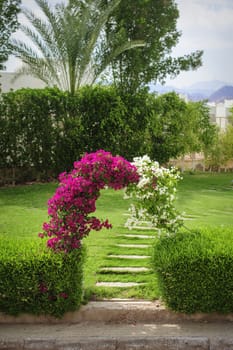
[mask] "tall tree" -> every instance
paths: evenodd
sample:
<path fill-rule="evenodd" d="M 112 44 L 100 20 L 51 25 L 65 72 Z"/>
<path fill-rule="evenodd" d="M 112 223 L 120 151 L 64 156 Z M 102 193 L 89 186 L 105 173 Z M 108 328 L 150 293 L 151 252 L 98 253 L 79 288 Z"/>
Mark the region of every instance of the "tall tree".
<path fill-rule="evenodd" d="M 187 108 L 188 122 L 185 135 L 185 153 L 202 152 L 206 153 L 213 146 L 215 137 L 217 132 L 216 125 L 211 123 L 209 115 L 209 109 L 205 102 L 202 101 L 196 102 L 189 101 L 187 104 Z"/>
<path fill-rule="evenodd" d="M 147 148 L 146 152 L 154 159 L 161 163 L 165 163 L 169 161 L 169 159 L 178 157 L 188 153 L 205 151 L 206 152 L 212 147 L 213 141 L 216 134 L 216 127 L 210 123 L 208 109 L 203 102 L 189 102 L 187 103 L 175 93 L 171 92 L 157 97 L 151 100 L 153 108 L 153 112 L 149 118 L 147 128 Z"/>
<path fill-rule="evenodd" d="M 46 0 L 35 0 L 40 9 L 43 13 L 45 19 L 40 18 L 27 9 L 23 9 L 23 13 L 30 22 L 31 26 L 21 26 L 21 29 L 33 43 L 36 48 L 35 50 L 31 45 L 21 41 L 13 41 L 15 53 L 22 60 L 24 64 L 23 68 L 18 71 L 18 74 L 28 74 L 33 75 L 42 80 L 48 85 L 55 85 L 61 89 L 69 91 L 73 94 L 78 87 L 87 84 L 91 85 L 110 63 L 116 57 L 122 53 L 136 47 L 144 46 L 143 40 L 113 40 L 111 46 L 108 44 L 104 30 L 105 25 L 110 15 L 118 6 L 121 0 L 109 0 L 105 5 L 103 0 L 70 0 L 67 6 L 63 4 L 56 5 L 55 9 L 51 9 Z"/>
<path fill-rule="evenodd" d="M 112 69 L 114 80 L 120 87 L 132 92 L 151 82 L 159 81 L 163 83 L 167 76 L 175 77 L 182 71 L 198 68 L 201 64 L 202 51 L 198 51 L 182 57 L 173 58 L 171 55 L 173 48 L 178 44 L 181 33 L 176 29 L 179 12 L 176 4 L 174 0 L 145 0 L 129 1 L 123 0 L 112 14 L 107 24 L 107 36 L 111 45 L 112 38 L 116 35 L 120 38 L 124 38 L 130 40 L 145 40 L 146 45 L 135 50 L 122 53 L 113 60 Z"/>
<path fill-rule="evenodd" d="M 187 105 L 176 93 L 172 92 L 154 98 L 150 101 L 153 105 L 153 111 L 148 121 L 147 130 L 147 146 L 148 148 L 146 153 L 152 158 L 163 164 L 169 161 L 170 158 L 175 158 L 184 153 L 186 148 L 185 141 L 185 132 L 187 129 L 187 124 L 189 120 L 187 113 Z"/>
<path fill-rule="evenodd" d="M 10 43 L 10 38 L 11 34 L 15 32 L 18 26 L 18 22 L 17 15 L 19 13 L 21 0 L 0 0 L 0 70 L 1 70 L 5 69 L 4 62 L 6 62 L 10 53 L 12 52 L 12 47 Z"/>

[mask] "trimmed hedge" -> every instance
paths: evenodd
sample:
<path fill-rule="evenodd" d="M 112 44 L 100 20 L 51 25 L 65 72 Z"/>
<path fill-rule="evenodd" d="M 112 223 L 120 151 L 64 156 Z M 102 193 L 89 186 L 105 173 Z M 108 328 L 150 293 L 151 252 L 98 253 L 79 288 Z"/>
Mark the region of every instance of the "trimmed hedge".
<path fill-rule="evenodd" d="M 81 303 L 82 297 L 82 286 L 84 253 L 83 249 L 67 254 L 62 253 L 56 254 L 44 248 L 44 242 L 31 241 L 27 240 L 9 240 L 1 238 L 0 241 L 0 311 L 7 314 L 16 315 L 21 313 L 40 314 L 52 315 L 56 317 L 61 317 L 65 312 L 78 309 Z"/>
<path fill-rule="evenodd" d="M 85 86 L 77 91 L 75 98 L 77 99 L 78 107 L 78 114 L 80 118 L 80 124 L 82 128 L 82 132 L 80 137 L 80 141 L 83 153 L 86 152 L 94 152 L 100 148 L 115 154 L 121 154 L 121 145 L 124 140 L 122 135 L 127 124 L 125 118 L 126 111 L 127 109 L 125 105 L 115 89 L 111 87 L 89 86 Z"/>
<path fill-rule="evenodd" d="M 12 168 L 21 167 L 33 167 L 39 172 L 45 172 L 54 166 L 56 155 L 56 150 L 55 146 L 60 134 L 64 132 L 63 123 L 67 116 L 66 108 L 67 102 L 67 98 L 65 93 L 61 92 L 57 89 L 45 88 L 47 89 L 23 89 L 1 94 L 0 109 L 0 121 L 1 131 L 0 150 L 2 155 L 0 163 L 0 167 L 4 168 L 8 167 Z"/>
<path fill-rule="evenodd" d="M 176 236 L 161 238 L 155 242 L 153 254 L 153 265 L 158 277 L 162 298 L 170 308 L 176 311 L 188 313 L 201 312 L 219 312 L 224 313 L 233 312 L 233 229 L 214 228 L 210 229 L 193 230 L 191 233 L 183 232 L 179 232 Z"/>
<path fill-rule="evenodd" d="M 99 149 L 104 149 L 115 154 L 120 154 L 128 159 L 140 154 L 143 144 L 145 127 L 150 108 L 146 108 L 147 100 L 147 94 L 143 94 L 133 97 L 123 99 L 114 87 L 88 86 L 80 89 L 72 96 L 55 88 L 35 89 L 22 89 L 0 94 L 0 128 L 1 132 L 0 143 L 0 185 L 37 180 L 46 180 L 56 176 L 61 172 L 71 170 L 73 162 L 80 158 L 85 152 L 93 152 Z"/>
<path fill-rule="evenodd" d="M 72 170 L 73 162 L 81 158 L 85 152 L 94 152 L 101 148 L 115 155 L 119 154 L 130 161 L 136 156 L 148 155 L 162 164 L 166 163 L 171 157 L 175 158 L 184 153 L 186 148 L 191 152 L 191 147 L 195 151 L 204 145 L 202 137 L 206 140 L 213 139 L 213 127 L 209 123 L 208 112 L 200 106 L 188 105 L 174 93 L 170 93 L 160 96 L 148 93 L 146 88 L 135 94 L 122 93 L 112 86 L 96 86 L 83 86 L 73 96 L 56 88 L 34 89 L 23 89 L 0 94 L 0 185 L 20 183 L 25 181 L 46 180 L 56 177 L 60 172 Z M 190 128 L 195 131 L 191 138 L 191 143 L 186 141 L 190 138 Z M 200 129 L 191 127 L 196 124 L 204 126 Z M 193 115 L 190 120 L 190 107 Z"/>

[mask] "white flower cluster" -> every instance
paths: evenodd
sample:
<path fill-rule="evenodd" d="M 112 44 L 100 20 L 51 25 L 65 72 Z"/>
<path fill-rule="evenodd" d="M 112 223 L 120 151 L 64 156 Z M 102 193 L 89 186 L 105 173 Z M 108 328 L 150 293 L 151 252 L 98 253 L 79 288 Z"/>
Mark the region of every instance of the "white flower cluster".
<path fill-rule="evenodd" d="M 177 183 L 181 177 L 175 168 L 168 169 L 163 167 L 160 167 L 158 162 L 152 160 L 146 155 L 135 158 L 133 163 L 137 168 L 140 178 L 138 184 L 129 185 L 127 189 L 125 199 L 130 197 L 134 200 L 129 209 L 130 215 L 125 225 L 127 227 L 131 229 L 138 226 L 147 226 L 156 229 L 159 234 L 165 233 L 167 235 L 172 233 L 176 233 L 179 228 L 183 224 L 183 220 L 181 216 L 174 207 L 174 203 Z"/>

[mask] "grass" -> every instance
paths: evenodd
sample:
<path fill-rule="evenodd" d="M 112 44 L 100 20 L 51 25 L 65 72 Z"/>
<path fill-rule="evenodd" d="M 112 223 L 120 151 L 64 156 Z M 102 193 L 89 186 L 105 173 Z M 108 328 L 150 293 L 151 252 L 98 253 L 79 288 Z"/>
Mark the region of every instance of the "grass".
<path fill-rule="evenodd" d="M 233 173 L 219 174 L 214 174 L 202 173 L 204 174 L 184 175 L 183 179 L 178 186 L 177 201 L 176 203 L 178 208 L 181 212 L 185 212 L 185 216 L 186 220 L 185 225 L 189 227 L 212 226 L 221 226 L 228 227 L 233 225 Z"/>
<path fill-rule="evenodd" d="M 37 233 L 40 232 L 42 224 L 47 218 L 47 202 L 49 197 L 51 197 L 57 186 L 54 182 L 47 184 L 38 184 L 23 186 L 0 188 L 0 234 L 6 236 L 22 238 L 33 238 L 37 239 Z"/>
<path fill-rule="evenodd" d="M 123 200 L 123 191 L 104 190 L 97 203 L 97 217 L 108 218 L 113 225 L 113 229 L 96 232 L 91 232 L 89 237 L 84 240 L 88 248 L 88 254 L 85 266 L 84 287 L 87 299 L 91 296 L 95 298 L 108 298 L 115 297 L 128 298 L 132 297 L 139 298 L 154 299 L 159 297 L 156 278 L 150 271 L 135 274 L 102 272 L 101 267 L 137 266 L 150 268 L 150 259 L 136 260 L 137 259 L 127 260 L 107 257 L 112 254 L 149 255 L 149 249 L 116 247 L 116 244 L 151 244 L 153 240 L 153 232 L 137 230 L 130 231 L 124 228 L 125 216 L 129 204 L 128 200 Z M 185 175 L 178 187 L 176 204 L 179 210 L 186 213 L 185 225 L 190 228 L 205 226 L 233 226 L 233 188 L 232 184 L 233 174 L 223 174 L 205 174 Z M 0 235 L 14 238 L 16 236 L 23 239 L 37 239 L 37 233 L 41 231 L 42 222 L 47 221 L 47 201 L 53 194 L 57 185 L 52 183 L 2 188 L 0 190 Z M 94 287 L 97 281 L 114 281 L 148 283 L 130 288 L 116 288 Z M 141 239 L 137 237 L 125 237 L 126 234 L 139 234 L 152 235 L 147 239 Z"/>

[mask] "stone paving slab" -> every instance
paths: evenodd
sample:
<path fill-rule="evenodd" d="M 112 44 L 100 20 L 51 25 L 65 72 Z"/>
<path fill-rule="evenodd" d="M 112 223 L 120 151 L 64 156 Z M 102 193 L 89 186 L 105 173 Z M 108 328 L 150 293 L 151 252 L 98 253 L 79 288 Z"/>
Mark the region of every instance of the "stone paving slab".
<path fill-rule="evenodd" d="M 138 286 L 146 283 L 129 282 L 97 282 L 95 285 L 98 287 L 114 287 L 125 288 Z"/>
<path fill-rule="evenodd" d="M 142 255 L 118 255 L 113 254 L 106 256 L 109 258 L 113 258 L 128 259 L 145 259 L 150 258 L 150 256 Z"/>
<path fill-rule="evenodd" d="M 149 271 L 149 268 L 143 267 L 104 267 L 100 269 L 100 272 L 128 272 L 130 273 L 145 272 Z"/>
<path fill-rule="evenodd" d="M 149 226 L 134 226 L 133 229 L 142 230 L 155 230 L 153 227 Z"/>
<path fill-rule="evenodd" d="M 125 234 L 127 235 L 123 235 L 123 237 L 133 238 L 146 239 L 150 238 L 152 239 L 156 237 L 152 235 L 133 234 Z"/>
<path fill-rule="evenodd" d="M 136 230 L 146 230 L 155 231 L 155 228 L 154 228 L 150 226 L 134 226 L 130 229 L 133 230 L 135 229 Z M 124 228 L 126 227 L 124 226 L 123 226 Z"/>
<path fill-rule="evenodd" d="M 116 244 L 117 247 L 132 248 L 140 248 L 144 249 L 145 247 L 145 249 L 151 247 L 151 245 L 147 244 Z"/>

